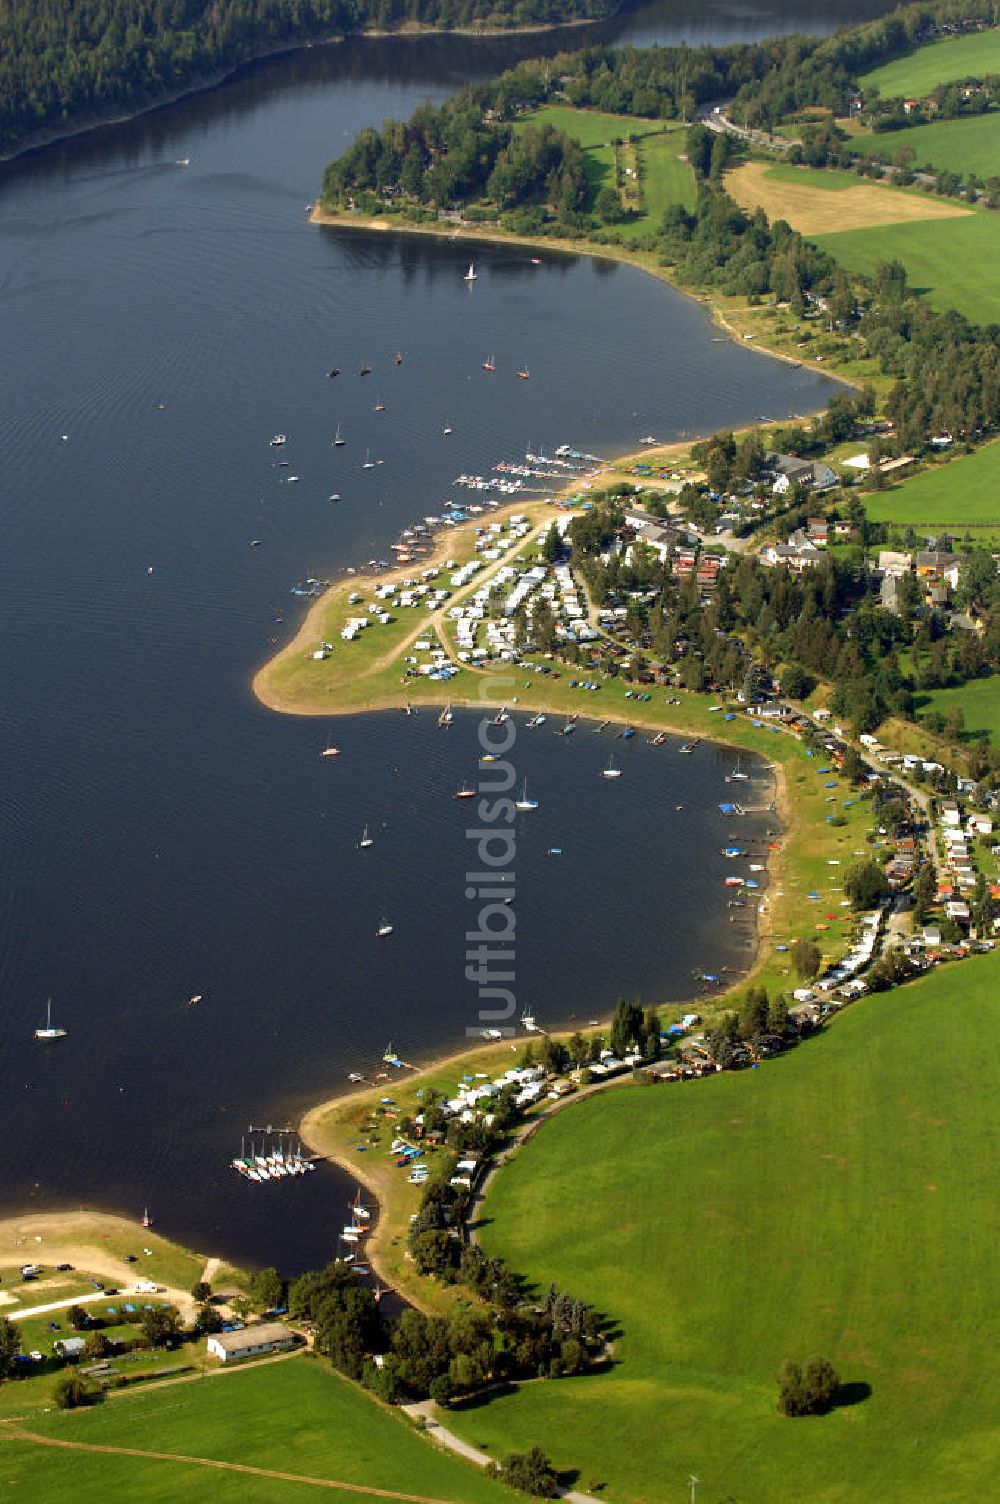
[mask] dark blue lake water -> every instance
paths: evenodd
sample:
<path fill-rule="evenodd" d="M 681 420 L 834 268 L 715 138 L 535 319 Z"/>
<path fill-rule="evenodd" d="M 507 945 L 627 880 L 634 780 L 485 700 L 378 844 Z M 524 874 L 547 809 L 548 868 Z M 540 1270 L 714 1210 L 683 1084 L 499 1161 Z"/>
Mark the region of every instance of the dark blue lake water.
<path fill-rule="evenodd" d="M 504 66 L 528 45 L 435 38 L 318 49 L 256 67 L 225 88 L 31 156 L 0 171 L 0 408 L 3 735 L 0 741 L 0 977 L 5 1207 L 93 1203 L 134 1215 L 148 1202 L 163 1229 L 201 1248 L 296 1269 L 329 1257 L 347 1183 L 327 1170 L 298 1185 L 250 1188 L 225 1168 L 248 1122 L 285 1122 L 393 1046 L 415 1060 L 461 1040 L 477 1006 L 464 970 L 466 820 L 450 793 L 474 765 L 474 717 L 441 734 L 429 715 L 364 717 L 337 728 L 342 758 L 322 761 L 325 725 L 266 713 L 250 696 L 251 674 L 298 618 L 290 586 L 382 553 L 405 521 L 437 509 L 456 473 L 563 440 L 609 454 L 651 429 L 662 437 L 816 407 L 829 385 L 721 340 L 699 307 L 633 270 L 551 254 L 539 269 L 510 249 L 484 249 L 471 297 L 460 247 L 315 230 L 304 222 L 323 164 L 363 126 L 445 95 L 464 78 Z M 522 732 L 514 755 L 540 801 L 517 850 L 518 994 L 547 1024 L 591 1016 L 623 995 L 652 999 L 691 995 L 693 969 L 745 964 L 750 930 L 726 909 L 718 803 L 728 754 L 705 747 L 694 758 L 630 743 L 619 784 L 596 778 L 608 750 L 589 731 L 567 740 Z M 699 7 L 642 11 L 603 28 L 606 37 L 743 36 L 775 28 L 774 11 Z M 31 1040 L 50 993 L 68 1038 L 44 1050 Z M 532 382 L 477 380 L 487 350 L 505 367 L 530 362 Z M 300 484 L 284 485 L 267 440 L 282 429 Z M 360 859 L 355 844 L 365 819 L 378 831 L 376 848 Z M 359 468 L 365 445 L 385 460 L 374 481 Z M 389 945 L 373 938 L 383 909 L 397 926 Z M 338 421 L 350 444 L 329 447 Z M 828 9 L 795 11 L 816 24 Z"/>

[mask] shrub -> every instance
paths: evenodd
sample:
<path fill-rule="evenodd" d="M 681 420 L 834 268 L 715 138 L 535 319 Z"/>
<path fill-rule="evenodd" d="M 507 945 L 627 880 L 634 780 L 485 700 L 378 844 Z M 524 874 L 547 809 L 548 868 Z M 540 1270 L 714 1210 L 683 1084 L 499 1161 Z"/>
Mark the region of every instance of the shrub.
<path fill-rule="evenodd" d="M 539 1447 L 534 1446 L 526 1454 L 511 1453 L 500 1466 L 499 1475 L 510 1487 L 539 1498 L 553 1498 L 558 1496 L 558 1481 L 551 1463 Z"/>
<path fill-rule="evenodd" d="M 813 1357 L 807 1360 L 804 1369 L 796 1362 L 789 1360 L 783 1366 L 778 1378 L 778 1409 L 781 1414 L 790 1417 L 828 1413 L 840 1386 L 839 1376 L 828 1359 L 821 1357 Z"/>
<path fill-rule="evenodd" d="M 73 1409 L 89 1404 L 100 1398 L 101 1392 L 98 1387 L 76 1372 L 66 1372 L 57 1379 L 53 1389 L 53 1398 L 59 1409 Z"/>

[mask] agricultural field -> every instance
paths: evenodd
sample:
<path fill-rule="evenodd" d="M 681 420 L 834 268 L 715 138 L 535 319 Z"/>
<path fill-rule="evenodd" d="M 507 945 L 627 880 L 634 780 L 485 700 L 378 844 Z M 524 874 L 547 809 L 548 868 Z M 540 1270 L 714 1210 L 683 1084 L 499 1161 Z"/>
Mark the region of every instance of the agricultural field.
<path fill-rule="evenodd" d="M 735 200 L 749 212 L 762 206 L 771 221 L 783 219 L 801 233 L 814 236 L 845 230 L 854 233 L 880 227 L 894 227 L 907 238 L 917 223 L 975 218 L 971 210 L 946 200 L 865 181 L 846 173 L 751 161 L 726 174 L 726 187 Z"/>
<path fill-rule="evenodd" d="M 968 526 L 1000 525 L 1000 442 L 993 442 L 970 454 L 924 471 L 891 489 L 866 495 L 864 502 L 866 514 L 875 522 L 890 522 L 934 529 Z"/>
<path fill-rule="evenodd" d="M 1000 1437 L 991 1423 L 1000 1359 L 983 1313 L 993 1299 L 995 1230 L 992 1080 L 1000 1047 L 996 1006 L 1000 956 L 972 959 L 853 1006 L 824 1036 L 757 1070 L 678 1086 L 619 1088 L 555 1115 L 495 1178 L 485 1209 L 482 1243 L 543 1291 L 551 1282 L 596 1305 L 619 1329 L 610 1372 L 522 1388 L 452 1418 L 453 1429 L 497 1455 L 541 1438 L 559 1465 L 580 1468 L 579 1487 L 624 1504 L 679 1498 L 692 1472 L 708 1498 L 752 1504 L 933 1499 L 941 1504 L 984 1499 L 1000 1464 Z M 785 1359 L 827 1355 L 842 1376 L 841 1403 L 827 1417 L 787 1420 L 776 1414 L 776 1374 Z"/>
<path fill-rule="evenodd" d="M 0 1425 L 0 1492 L 22 1494 L 41 1504 L 71 1496 L 83 1504 L 105 1504 L 109 1497 L 127 1498 L 131 1504 L 188 1497 L 209 1500 L 288 1500 L 315 1495 L 316 1483 L 295 1483 L 295 1477 L 339 1482 L 336 1499 L 372 1500 L 371 1488 L 397 1491 L 400 1498 L 428 1498 L 460 1504 L 509 1504 L 511 1494 L 470 1465 L 440 1450 L 416 1433 L 406 1418 L 379 1404 L 308 1354 L 295 1357 L 116 1397 L 93 1409 L 38 1417 L 10 1432 Z M 17 1430 L 29 1431 L 40 1440 L 22 1440 Z M 113 1449 L 88 1453 L 86 1446 Z M 235 1472 L 211 1464 L 229 1464 Z"/>
<path fill-rule="evenodd" d="M 1000 322 L 1000 216 L 985 210 L 960 212 L 958 217 L 907 223 L 891 223 L 863 228 L 851 228 L 815 234 L 816 242 L 851 271 L 871 275 L 880 261 L 898 259 L 905 265 L 911 287 L 924 293 L 935 308 L 944 311 L 952 307 L 976 324 Z"/>
<path fill-rule="evenodd" d="M 909 147 L 915 152 L 915 166 L 953 171 L 961 177 L 973 173 L 985 179 L 996 174 L 1000 166 L 1000 111 L 984 115 L 936 122 L 886 133 L 859 132 L 851 142 L 861 152 L 872 150 L 892 156 L 902 147 Z"/>
<path fill-rule="evenodd" d="M 924 97 L 937 85 L 969 77 L 1000 73 L 1000 30 L 995 29 L 937 41 L 871 71 L 859 79 L 862 88 L 867 91 L 877 88 L 883 98 Z"/>

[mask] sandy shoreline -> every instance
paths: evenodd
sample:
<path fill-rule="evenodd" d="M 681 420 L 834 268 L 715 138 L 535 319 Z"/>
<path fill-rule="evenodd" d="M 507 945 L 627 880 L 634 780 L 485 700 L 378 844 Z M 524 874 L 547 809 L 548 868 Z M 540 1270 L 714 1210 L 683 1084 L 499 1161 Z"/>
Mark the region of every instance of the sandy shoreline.
<path fill-rule="evenodd" d="M 312 1151 L 343 1171 L 373 1197 L 379 1210 L 375 1226 L 366 1246 L 366 1259 L 381 1282 L 395 1288 L 394 1281 L 384 1270 L 386 1252 L 398 1231 L 385 1216 L 385 1196 L 397 1183 L 388 1172 L 387 1157 L 350 1156 L 338 1134 L 323 1129 L 324 1119 L 355 1104 L 376 1103 L 392 1082 L 361 1085 L 336 1092 L 307 1109 L 299 1123 L 300 1138 Z M 754 927 L 754 956 L 745 973 L 713 997 L 713 1002 L 724 1004 L 736 991 L 744 989 L 760 965 L 765 942 L 773 936 L 771 895 L 783 870 L 784 840 L 792 823 L 785 772 L 780 762 L 766 765 L 774 780 L 773 800 L 782 835 L 780 852 L 766 852 L 769 902 L 765 913 L 757 912 Z M 454 1072 L 458 1080 L 465 1064 L 474 1058 L 481 1060 L 489 1042 L 483 1041 L 474 1046 L 443 1051 L 406 1074 L 407 1089 L 444 1072 Z M 509 1060 L 513 1047 L 520 1053 L 535 1036 L 525 1035 L 512 1040 L 498 1041 L 494 1047 L 498 1065 Z M 605 1032 L 610 1025 L 611 1012 L 599 1015 L 596 1028 Z M 551 1031 L 555 1038 L 563 1037 L 583 1026 L 579 1024 Z M 420 1307 L 419 1297 L 412 1286 L 407 1289 L 405 1298 Z M 626 723 L 626 715 L 614 713 L 604 717 L 616 724 Z M 452 701 L 473 708 L 483 705 L 483 700 Z M 575 1096 L 561 1100 L 558 1106 L 568 1106 L 579 1099 Z M 676 1000 L 658 1007 L 677 1006 Z M 379 1171 L 371 1167 L 380 1163 Z"/>

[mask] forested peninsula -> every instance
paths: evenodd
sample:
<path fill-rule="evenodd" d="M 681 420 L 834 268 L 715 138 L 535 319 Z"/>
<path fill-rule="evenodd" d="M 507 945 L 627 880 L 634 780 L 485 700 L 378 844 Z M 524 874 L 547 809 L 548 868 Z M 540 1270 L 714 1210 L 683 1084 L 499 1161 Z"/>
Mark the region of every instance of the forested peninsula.
<path fill-rule="evenodd" d="M 510 29 L 600 18 L 614 11 L 614 0 L 0 0 L 0 152 L 7 152 L 84 123 L 136 111 L 214 79 L 257 56 L 316 39 L 327 39 L 367 29 L 388 30 L 419 26 L 443 30 L 473 27 Z"/>
<path fill-rule="evenodd" d="M 321 204 L 331 214 L 382 216 L 399 225 L 484 226 L 531 238 L 542 236 L 621 249 L 667 271 L 674 282 L 702 294 L 785 301 L 795 308 L 820 299 L 849 359 L 872 359 L 885 385 L 884 413 L 894 426 L 893 451 L 919 454 L 938 431 L 971 435 L 1000 425 L 1000 328 L 975 326 L 953 311 L 938 312 L 909 288 L 900 264 L 881 266 L 874 278 L 847 273 L 834 258 L 784 222 L 741 209 L 725 189 L 724 173 L 743 148 L 731 134 L 713 133 L 696 121 L 678 132 L 694 181 L 689 203 L 670 202 L 658 220 L 636 224 L 624 200 L 628 188 L 591 191 L 580 143 L 538 112 L 546 105 L 586 106 L 637 118 L 637 132 L 653 132 L 663 120 L 684 124 L 704 102 L 730 95 L 729 115 L 757 121 L 769 117 L 772 101 L 795 95 L 796 105 L 849 97 L 858 69 L 900 52 L 930 24 L 927 9 L 913 7 L 823 41 L 786 37 L 729 48 L 586 49 L 574 54 L 526 62 L 493 81 L 471 85 L 439 106 L 423 106 L 405 123 L 387 121 L 381 131 L 367 128 L 324 173 Z M 938 6 L 935 15 L 965 14 L 968 4 Z"/>

